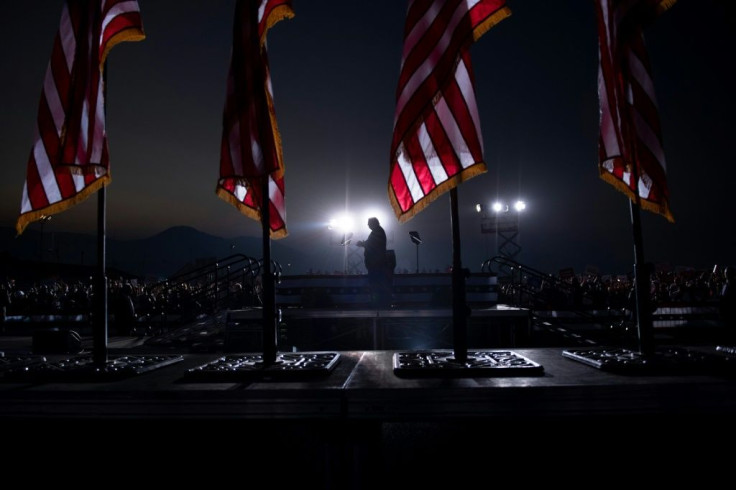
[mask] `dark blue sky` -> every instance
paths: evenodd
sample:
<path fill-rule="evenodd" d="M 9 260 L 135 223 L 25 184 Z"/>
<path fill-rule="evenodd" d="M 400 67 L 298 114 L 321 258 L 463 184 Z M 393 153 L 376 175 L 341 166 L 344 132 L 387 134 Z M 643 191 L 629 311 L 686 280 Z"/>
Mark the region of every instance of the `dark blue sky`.
<path fill-rule="evenodd" d="M 634 260 L 627 200 L 597 176 L 597 43 L 593 1 L 582 0 L 559 2 L 508 0 L 513 14 L 483 36 L 472 51 L 488 172 L 460 186 L 459 193 L 464 265 L 474 270 L 494 253 L 495 237 L 481 234 L 475 203 L 523 197 L 529 204 L 520 226 L 521 261 L 544 271 L 595 266 L 603 272 L 627 272 Z M 420 268 L 443 269 L 451 263 L 449 195 L 443 196 L 407 223 L 399 226 L 390 209 L 386 190 L 395 93 L 401 53 L 405 3 L 397 0 L 362 2 L 294 0 L 296 18 L 277 24 L 268 37 L 277 118 L 283 138 L 286 173 L 287 222 L 290 233 L 283 245 L 319 252 L 310 264 L 294 264 L 295 271 L 342 269 L 342 248 L 332 244 L 325 224 L 334 213 L 347 209 L 358 217 L 357 238 L 368 234 L 362 214 L 368 208 L 379 208 L 400 267 L 414 271 L 416 256 L 407 232 L 417 229 L 425 240 L 420 249 Z M 259 225 L 216 197 L 222 112 L 230 48 L 233 0 L 139 0 L 148 39 L 115 47 L 109 60 L 108 124 L 113 182 L 108 189 L 108 234 L 117 238 L 147 237 L 173 225 L 188 225 L 217 236 L 259 235 Z M 731 141 L 735 133 L 733 88 L 734 6 L 730 0 L 681 0 L 646 31 L 663 128 L 674 224 L 652 213 L 643 213 L 645 258 L 649 261 L 699 267 L 736 262 L 736 207 L 730 189 L 735 179 Z M 62 1 L 28 0 L 5 4 L 0 32 L 1 88 L 5 96 L 0 118 L 1 179 L 0 226 L 15 225 L 43 76 L 59 21 Z M 53 218 L 48 230 L 95 232 L 95 198 Z"/>

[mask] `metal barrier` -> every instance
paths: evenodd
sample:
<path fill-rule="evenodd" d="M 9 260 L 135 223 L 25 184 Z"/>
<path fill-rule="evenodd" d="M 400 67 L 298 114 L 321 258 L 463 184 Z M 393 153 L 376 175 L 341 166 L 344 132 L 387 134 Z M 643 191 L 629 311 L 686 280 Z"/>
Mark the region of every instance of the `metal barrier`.
<path fill-rule="evenodd" d="M 158 297 L 163 297 L 158 319 L 164 327 L 171 322 L 180 323 L 192 320 L 192 317 L 199 313 L 208 313 L 214 315 L 223 309 L 242 308 L 263 305 L 262 289 L 263 261 L 240 254 L 236 254 L 174 276 L 149 287 L 149 291 Z M 273 274 L 276 283 L 280 282 L 282 271 L 280 264 L 275 261 L 271 261 L 269 273 Z"/>

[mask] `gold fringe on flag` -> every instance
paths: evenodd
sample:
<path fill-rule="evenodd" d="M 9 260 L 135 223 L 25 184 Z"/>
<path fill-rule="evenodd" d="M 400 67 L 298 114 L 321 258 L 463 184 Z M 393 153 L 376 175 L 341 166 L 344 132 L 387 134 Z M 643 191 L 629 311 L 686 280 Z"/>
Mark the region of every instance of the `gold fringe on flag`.
<path fill-rule="evenodd" d="M 458 186 L 463 182 L 488 171 L 485 162 L 481 161 L 470 166 L 441 183 L 412 206 L 408 211 L 404 212 L 396 199 L 390 180 L 388 184 L 388 191 L 390 202 L 399 223 L 404 223 L 408 221 L 425 208 L 432 202 L 446 192 Z"/>
<path fill-rule="evenodd" d="M 473 30 L 473 40 L 476 41 L 481 37 L 488 31 L 493 27 L 503 20 L 509 17 L 512 13 L 509 7 L 503 7 L 490 16 L 480 24 Z"/>
<path fill-rule="evenodd" d="M 261 214 L 260 209 L 252 208 L 246 205 L 218 184 L 216 188 L 216 195 L 226 202 L 232 205 L 241 213 L 247 217 L 256 221 L 261 222 Z M 277 230 L 270 229 L 270 222 L 269 225 L 269 234 L 272 239 L 280 239 L 288 236 L 288 232 L 285 227 Z M 270 205 L 270 200 L 268 204 Z"/>
<path fill-rule="evenodd" d="M 21 235 L 27 226 L 31 223 L 39 220 L 45 217 L 60 213 L 85 200 L 92 194 L 110 183 L 111 179 L 109 175 L 104 175 L 87 186 L 74 196 L 55 203 L 43 208 L 30 211 L 19 216 L 16 223 L 16 229 L 17 235 Z"/>
<path fill-rule="evenodd" d="M 599 175 L 604 181 L 610 184 L 618 191 L 626 195 L 625 196 L 636 204 L 638 202 L 642 209 L 664 216 L 669 222 L 674 223 L 675 221 L 668 204 L 667 200 L 663 200 L 661 204 L 654 203 L 650 201 L 644 200 L 637 196 L 628 185 L 609 172 L 599 167 Z"/>

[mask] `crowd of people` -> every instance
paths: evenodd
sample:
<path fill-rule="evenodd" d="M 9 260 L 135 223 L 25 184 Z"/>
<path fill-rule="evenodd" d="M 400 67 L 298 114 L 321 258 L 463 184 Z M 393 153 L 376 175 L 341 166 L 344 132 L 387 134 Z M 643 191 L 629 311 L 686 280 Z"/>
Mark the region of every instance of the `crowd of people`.
<path fill-rule="evenodd" d="M 616 275 L 603 275 L 592 273 L 555 275 L 545 278 L 534 275 L 521 276 L 502 283 L 500 289 L 500 297 L 510 303 L 525 303 L 539 309 L 615 309 L 630 308 L 634 299 L 634 274 Z M 684 269 L 680 270 L 657 270 L 653 267 L 649 269 L 650 298 L 653 305 L 667 306 L 690 305 L 688 306 L 707 305 L 717 306 L 732 295 L 733 267 L 716 267 L 711 270 Z"/>
<path fill-rule="evenodd" d="M 258 304 L 257 285 L 232 281 L 217 293 L 196 284 L 182 283 L 170 285 L 166 283 L 144 284 L 134 280 L 109 280 L 108 293 L 108 312 L 114 320 L 114 328 L 126 333 L 137 325 L 166 317 L 176 317 L 184 321 L 190 320 L 219 308 L 231 306 L 246 306 Z M 585 273 L 552 276 L 522 275 L 512 280 L 499 280 L 499 302 L 532 307 L 536 309 L 624 309 L 632 307 L 634 284 L 632 275 L 604 275 Z M 38 283 L 23 285 L 10 278 L 0 282 L 0 303 L 3 323 L 9 318 L 60 315 L 90 318 L 94 312 L 95 286 L 91 280 L 67 282 L 59 279 Z M 734 284 L 734 267 L 716 267 L 712 270 L 652 270 L 650 278 L 650 297 L 654 306 L 703 305 L 719 306 L 725 316 L 736 320 L 736 291 Z M 214 294 L 218 295 L 219 304 L 215 302 Z"/>
<path fill-rule="evenodd" d="M 228 302 L 236 302 L 240 305 L 254 300 L 248 297 L 252 292 L 240 282 L 231 281 L 226 290 L 217 292 L 219 303 L 215 303 L 214 290 L 206 290 L 199 284 L 179 283 L 170 285 L 166 283 L 144 284 L 137 281 L 120 279 L 108 281 L 108 313 L 112 321 L 111 326 L 120 333 L 129 333 L 138 327 L 173 319 L 182 322 L 190 321 L 202 314 L 210 313 L 217 307 L 228 306 Z M 15 319 L 62 317 L 79 321 L 89 321 L 93 318 L 96 298 L 95 286 L 93 280 L 68 282 L 58 279 L 24 285 L 11 278 L 0 283 L 0 299 L 3 323 Z"/>

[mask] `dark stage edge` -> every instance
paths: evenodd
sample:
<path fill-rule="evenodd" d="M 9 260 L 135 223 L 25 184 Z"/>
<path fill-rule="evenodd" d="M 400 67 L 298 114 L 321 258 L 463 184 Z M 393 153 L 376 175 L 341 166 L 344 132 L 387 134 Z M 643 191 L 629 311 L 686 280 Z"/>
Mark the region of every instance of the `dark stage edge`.
<path fill-rule="evenodd" d="M 543 366 L 510 350 L 490 350 L 486 351 L 468 351 L 467 362 L 461 363 L 456 360 L 453 351 L 411 351 L 395 353 L 393 359 L 393 370 L 396 375 L 402 377 L 497 377 L 520 376 L 539 376 L 544 374 Z"/>
<path fill-rule="evenodd" d="M 736 375 L 736 357 L 725 355 L 698 351 L 680 347 L 657 348 L 653 355 L 644 355 L 637 351 L 621 348 L 575 349 L 564 350 L 562 356 L 601 370 L 623 374 L 642 375 L 687 375 L 691 374 L 728 375 Z"/>
<path fill-rule="evenodd" d="M 39 355 L 34 355 L 30 354 L 26 355 L 17 355 L 5 356 L 3 352 L 0 352 L 0 376 L 2 374 L 29 366 L 33 364 L 42 363 L 46 361 L 46 357 Z"/>
<path fill-rule="evenodd" d="M 296 353 L 278 353 L 275 362 L 269 365 L 264 364 L 262 354 L 256 353 L 230 354 L 219 358 L 206 364 L 187 370 L 185 376 L 186 381 L 209 382 L 237 382 L 257 380 L 278 380 L 285 381 L 309 379 L 321 377 L 329 375 L 338 363 L 341 355 L 336 352 L 298 352 Z"/>
<path fill-rule="evenodd" d="M 182 361 L 184 356 L 178 355 L 124 355 L 120 356 L 111 356 L 105 364 L 101 366 L 94 362 L 92 356 L 79 356 L 52 362 L 37 362 L 8 371 L 5 377 L 11 380 L 20 381 L 43 382 L 97 382 L 112 381 L 142 374 Z"/>

